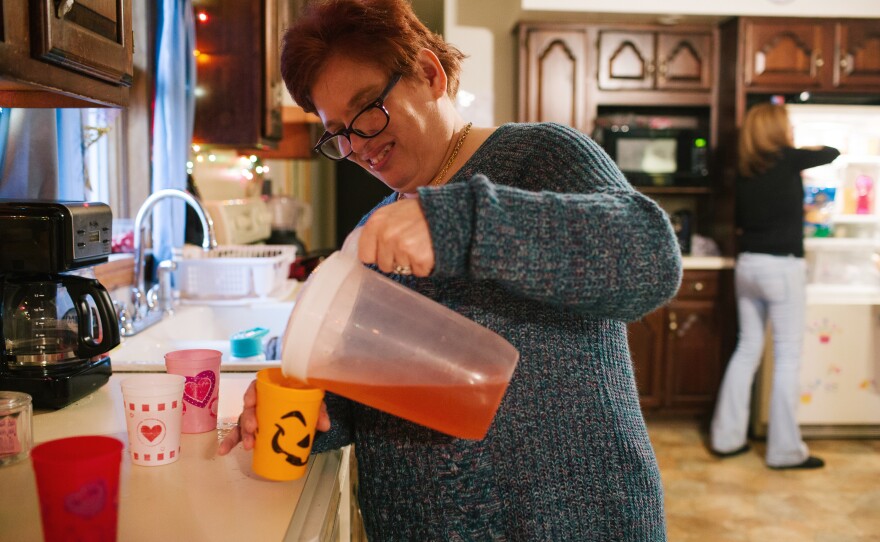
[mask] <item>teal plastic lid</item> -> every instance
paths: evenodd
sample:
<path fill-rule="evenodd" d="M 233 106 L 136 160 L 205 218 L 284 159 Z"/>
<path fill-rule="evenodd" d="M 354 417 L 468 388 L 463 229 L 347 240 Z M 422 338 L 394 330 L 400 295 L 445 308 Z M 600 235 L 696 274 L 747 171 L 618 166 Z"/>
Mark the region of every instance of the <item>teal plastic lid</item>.
<path fill-rule="evenodd" d="M 259 355 L 263 353 L 262 338 L 269 333 L 268 329 L 260 327 L 254 328 L 238 332 L 232 335 L 230 339 L 231 343 L 231 356 L 238 358 L 245 358 Z"/>

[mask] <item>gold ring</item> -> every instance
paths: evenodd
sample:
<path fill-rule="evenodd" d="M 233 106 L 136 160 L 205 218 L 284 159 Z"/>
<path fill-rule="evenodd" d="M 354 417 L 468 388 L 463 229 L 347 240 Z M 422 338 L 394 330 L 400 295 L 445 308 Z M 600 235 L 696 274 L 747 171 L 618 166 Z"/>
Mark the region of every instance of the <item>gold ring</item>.
<path fill-rule="evenodd" d="M 410 275 L 412 274 L 412 270 L 409 266 L 405 266 L 397 265 L 393 268 L 393 272 L 394 274 L 403 275 Z"/>

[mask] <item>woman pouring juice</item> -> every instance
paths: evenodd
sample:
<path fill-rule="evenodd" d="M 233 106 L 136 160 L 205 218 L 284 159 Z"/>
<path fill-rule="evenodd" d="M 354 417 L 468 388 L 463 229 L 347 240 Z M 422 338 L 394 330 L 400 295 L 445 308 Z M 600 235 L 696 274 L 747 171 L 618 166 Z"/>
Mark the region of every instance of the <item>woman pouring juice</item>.
<path fill-rule="evenodd" d="M 501 335 L 519 351 L 521 357 L 489 430 L 482 440 L 459 439 L 328 392 L 314 453 L 354 443 L 359 467 L 359 503 L 370 540 L 449 540 L 660 541 L 666 539 L 661 479 L 640 409 L 627 342 L 626 323 L 655 310 L 675 294 L 681 278 L 681 261 L 675 235 L 663 210 L 633 189 L 601 148 L 581 132 L 556 124 L 506 124 L 496 127 L 474 126 L 455 109 L 463 53 L 424 27 L 405 0 L 332 0 L 311 3 L 284 36 L 281 72 L 294 101 L 321 118 L 326 131 L 314 148 L 330 159 L 354 161 L 395 191 L 364 218 L 358 253 L 359 261 Z M 222 455 L 241 441 L 247 450 L 254 444 L 256 393 L 247 391 L 240 423 L 219 446 Z"/>

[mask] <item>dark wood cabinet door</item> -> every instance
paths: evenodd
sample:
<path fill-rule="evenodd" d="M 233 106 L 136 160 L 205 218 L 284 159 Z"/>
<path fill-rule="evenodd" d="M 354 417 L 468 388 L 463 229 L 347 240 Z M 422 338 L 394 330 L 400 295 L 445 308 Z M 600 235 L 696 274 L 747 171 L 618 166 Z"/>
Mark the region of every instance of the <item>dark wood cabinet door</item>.
<path fill-rule="evenodd" d="M 642 89 L 654 89 L 656 67 L 655 56 L 655 33 L 650 31 L 629 31 L 603 30 L 599 32 L 598 47 L 598 87 L 603 90 Z"/>
<path fill-rule="evenodd" d="M 671 408 L 704 411 L 711 408 L 715 399 L 721 375 L 720 338 L 716 307 L 714 301 L 688 300 L 677 300 L 668 305 L 666 352 L 667 373 L 665 382 L 666 388 L 666 406 Z"/>
<path fill-rule="evenodd" d="M 639 320 L 628 324 L 628 341 L 634 368 L 637 387 L 641 404 L 644 409 L 654 409 L 663 405 L 663 377 L 666 310 L 662 307 Z"/>
<path fill-rule="evenodd" d="M 587 129 L 585 118 L 585 67 L 586 41 L 584 32 L 575 30 L 569 31 L 526 27 L 521 30 L 521 42 L 520 65 L 523 72 L 521 79 L 520 122 L 555 122 L 574 127 L 583 131 Z"/>
<path fill-rule="evenodd" d="M 812 21 L 778 19 L 773 21 L 763 20 L 747 20 L 744 25 L 744 34 L 745 66 L 744 80 L 746 87 L 771 87 L 775 89 L 796 91 L 820 87 L 826 85 L 834 52 L 827 23 Z"/>
<path fill-rule="evenodd" d="M 31 48 L 33 57 L 116 85 L 130 86 L 133 78 L 131 0 L 82 0 L 70 1 L 41 0 L 30 2 L 32 22 Z"/>
<path fill-rule="evenodd" d="M 834 77 L 835 86 L 846 89 L 853 88 L 860 88 L 877 90 L 880 85 L 880 20 L 844 21 L 835 25 L 837 45 L 836 63 Z"/>
<path fill-rule="evenodd" d="M 670 33 L 664 32 L 657 35 L 657 49 L 656 88 L 663 90 L 669 89 L 710 90 L 712 81 L 712 33 Z"/>
<path fill-rule="evenodd" d="M 204 20 L 196 22 L 197 84 L 195 119 L 193 139 L 198 143 L 244 150 L 275 146 L 282 136 L 280 80 L 278 60 L 278 0 L 267 0 L 248 2 L 232 2 L 216 0 L 193 0 L 195 13 L 205 15 Z"/>

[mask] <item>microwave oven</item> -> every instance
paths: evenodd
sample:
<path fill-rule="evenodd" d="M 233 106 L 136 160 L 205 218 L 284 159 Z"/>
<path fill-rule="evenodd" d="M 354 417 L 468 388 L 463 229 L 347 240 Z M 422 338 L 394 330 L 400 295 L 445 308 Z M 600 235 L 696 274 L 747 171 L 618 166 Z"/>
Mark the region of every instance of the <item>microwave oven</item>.
<path fill-rule="evenodd" d="M 623 172 L 630 183 L 636 186 L 704 186 L 709 184 L 708 158 L 709 142 L 707 133 L 699 128 L 666 128 L 632 127 L 616 125 L 600 128 L 595 135 L 596 139 Z"/>

